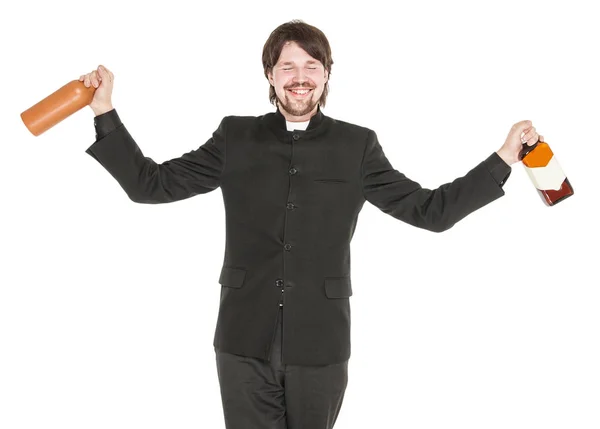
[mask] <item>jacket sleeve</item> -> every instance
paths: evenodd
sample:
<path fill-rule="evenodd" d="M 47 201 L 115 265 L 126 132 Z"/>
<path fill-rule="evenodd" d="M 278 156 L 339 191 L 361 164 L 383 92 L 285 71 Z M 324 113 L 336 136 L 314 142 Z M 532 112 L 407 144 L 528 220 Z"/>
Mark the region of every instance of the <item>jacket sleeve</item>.
<path fill-rule="evenodd" d="M 432 190 L 423 187 L 395 169 L 387 159 L 374 131 L 369 130 L 362 165 L 362 186 L 365 199 L 387 214 L 414 226 L 434 232 L 441 232 L 450 228 L 457 222 L 469 214 L 504 195 L 502 186 L 510 174 L 511 168 L 494 152 L 465 175 Z"/>
<path fill-rule="evenodd" d="M 186 153 L 180 157 L 159 163 L 145 156 L 117 115 L 114 110 L 95 118 L 97 140 L 85 151 L 110 173 L 123 189 L 131 200 L 138 203 L 154 204 L 175 202 L 200 194 L 208 193 L 220 186 L 221 177 L 225 164 L 226 117 L 223 119 L 217 129 L 207 141 L 197 149 Z"/>
<path fill-rule="evenodd" d="M 103 138 L 115 129 L 122 125 L 122 123 L 118 114 L 114 108 L 113 109 L 94 118 L 94 124 L 96 132 L 96 140 Z"/>

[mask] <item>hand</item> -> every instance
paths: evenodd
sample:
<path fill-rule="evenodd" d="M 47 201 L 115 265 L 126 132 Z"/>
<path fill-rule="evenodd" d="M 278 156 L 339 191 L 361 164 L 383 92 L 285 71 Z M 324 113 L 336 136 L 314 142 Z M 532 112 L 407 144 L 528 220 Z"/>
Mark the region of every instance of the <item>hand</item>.
<path fill-rule="evenodd" d="M 525 142 L 529 147 L 540 141 L 544 141 L 542 136 L 537 134 L 536 130 L 531 121 L 525 120 L 514 124 L 510 131 L 504 144 L 496 153 L 509 165 L 510 165 L 519 161 L 518 156 Z"/>
<path fill-rule="evenodd" d="M 112 72 L 100 65 L 99 64 L 98 68 L 90 73 L 80 76 L 79 80 L 84 82 L 85 87 L 89 87 L 93 85 L 96 89 L 93 99 L 90 105 L 96 116 L 107 112 L 113 109 L 112 103 L 111 99 L 114 81 L 114 76 Z"/>

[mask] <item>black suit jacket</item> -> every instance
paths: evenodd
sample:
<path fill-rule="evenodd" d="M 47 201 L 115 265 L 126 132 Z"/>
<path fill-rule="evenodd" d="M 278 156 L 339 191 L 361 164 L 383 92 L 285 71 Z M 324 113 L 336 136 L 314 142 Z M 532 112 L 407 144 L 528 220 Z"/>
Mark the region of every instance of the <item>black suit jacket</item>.
<path fill-rule="evenodd" d="M 132 201 L 147 204 L 170 203 L 221 188 L 226 212 L 226 244 L 223 264 L 218 281 L 221 286 L 220 305 L 213 346 L 221 351 L 268 360 L 279 309 L 283 305 L 283 363 L 300 365 L 324 365 L 348 360 L 351 353 L 351 315 L 349 299 L 352 295 L 350 244 L 362 206 L 366 200 L 398 220 L 435 232 L 444 231 L 469 214 L 503 195 L 502 185 L 512 170 L 495 152 L 463 176 L 434 190 L 426 189 L 392 167 L 373 130 L 325 116 L 319 108 L 305 131 L 287 131 L 284 115 L 278 111 L 257 117 L 226 116 L 206 142 L 197 149 L 165 162 L 157 163 L 145 156 L 114 110 L 95 117 L 97 139 L 87 150 L 117 181 Z"/>

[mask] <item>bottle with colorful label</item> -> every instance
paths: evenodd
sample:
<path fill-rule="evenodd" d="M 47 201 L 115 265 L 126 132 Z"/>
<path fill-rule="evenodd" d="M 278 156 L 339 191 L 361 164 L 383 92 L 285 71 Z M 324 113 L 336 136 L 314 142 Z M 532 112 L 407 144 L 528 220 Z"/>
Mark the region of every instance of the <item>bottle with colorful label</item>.
<path fill-rule="evenodd" d="M 531 146 L 524 144 L 519 156 L 527 173 L 542 199 L 547 206 L 552 206 L 574 194 L 574 191 L 568 179 L 563 171 L 550 147 L 546 142 L 540 141 Z"/>

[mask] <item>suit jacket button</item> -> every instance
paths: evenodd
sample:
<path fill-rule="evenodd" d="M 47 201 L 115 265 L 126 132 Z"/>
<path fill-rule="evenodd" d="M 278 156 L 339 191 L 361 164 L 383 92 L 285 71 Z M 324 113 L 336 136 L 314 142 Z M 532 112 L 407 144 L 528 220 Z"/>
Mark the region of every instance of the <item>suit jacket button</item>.
<path fill-rule="evenodd" d="M 287 206 L 288 209 L 294 209 L 295 207 L 296 206 L 292 203 L 288 203 Z"/>
<path fill-rule="evenodd" d="M 284 249 L 285 247 L 285 250 L 289 251 L 292 247 L 292 245 L 288 243 L 289 244 L 285 244 Z"/>
<path fill-rule="evenodd" d="M 289 174 L 293 175 L 297 173 L 297 169 L 292 167 L 289 171 Z"/>
<path fill-rule="evenodd" d="M 282 279 L 278 279 L 275 281 L 275 285 L 278 287 L 283 287 L 284 285 L 284 281 Z"/>
<path fill-rule="evenodd" d="M 297 134 L 293 134 L 293 139 L 295 140 L 297 140 L 301 137 Z"/>

